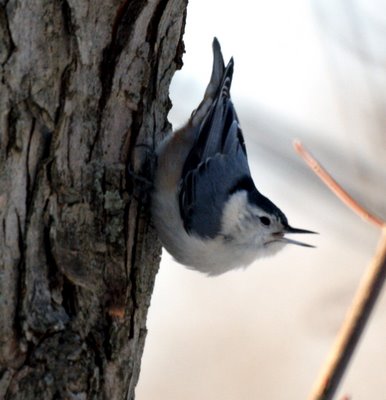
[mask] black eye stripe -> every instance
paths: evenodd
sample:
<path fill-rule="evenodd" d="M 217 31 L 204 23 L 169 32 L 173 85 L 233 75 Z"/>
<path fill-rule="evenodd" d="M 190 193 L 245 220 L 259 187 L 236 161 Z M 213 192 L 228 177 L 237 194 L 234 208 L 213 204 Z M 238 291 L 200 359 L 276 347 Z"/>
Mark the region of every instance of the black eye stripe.
<path fill-rule="evenodd" d="M 266 226 L 269 226 L 271 223 L 271 221 L 268 217 L 264 216 L 259 218 L 262 224 Z"/>

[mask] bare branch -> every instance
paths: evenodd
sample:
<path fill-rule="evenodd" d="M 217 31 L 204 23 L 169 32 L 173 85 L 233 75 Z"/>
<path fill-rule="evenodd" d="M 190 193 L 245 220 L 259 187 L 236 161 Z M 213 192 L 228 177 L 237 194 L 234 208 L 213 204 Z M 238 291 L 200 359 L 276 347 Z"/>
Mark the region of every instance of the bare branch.
<path fill-rule="evenodd" d="M 381 238 L 374 257 L 367 269 L 361 281 L 352 303 L 335 341 L 308 399 L 311 400 L 327 400 L 331 399 L 336 391 L 367 322 L 370 316 L 376 301 L 380 293 L 386 277 L 386 223 L 366 210 L 363 206 L 359 205 L 332 177 L 311 155 L 297 139 L 294 143 L 295 150 L 315 173 L 327 186 L 338 197 L 350 208 L 365 220 L 379 227 L 383 228 Z"/>
<path fill-rule="evenodd" d="M 382 235 L 375 256 L 368 267 L 363 277 L 353 301 L 330 352 L 311 393 L 308 400 L 328 400 L 332 398 L 341 380 L 370 315 L 376 301 L 380 293 L 386 277 L 386 228 L 383 228 Z"/>
<path fill-rule="evenodd" d="M 382 227 L 386 225 L 386 223 L 382 220 L 368 211 L 349 195 L 333 178 L 323 167 L 304 147 L 299 140 L 295 140 L 293 144 L 296 151 L 313 171 L 326 185 L 338 198 L 362 218 L 378 227 Z"/>

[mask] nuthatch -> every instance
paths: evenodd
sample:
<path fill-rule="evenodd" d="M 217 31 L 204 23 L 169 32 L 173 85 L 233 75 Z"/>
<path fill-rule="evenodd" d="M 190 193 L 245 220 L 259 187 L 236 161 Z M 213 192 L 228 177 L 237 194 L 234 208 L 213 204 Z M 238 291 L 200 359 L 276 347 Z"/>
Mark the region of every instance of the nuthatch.
<path fill-rule="evenodd" d="M 210 275 L 218 275 L 235 268 L 249 265 L 258 257 L 275 254 L 288 243 L 309 247 L 314 247 L 283 236 L 288 233 L 315 233 L 310 231 L 291 227 L 283 212 L 257 190 L 252 179 L 248 163 L 244 139 L 234 107 L 230 98 L 230 89 L 233 72 L 233 58 L 225 67 L 219 43 L 215 37 L 213 44 L 213 67 L 212 74 L 203 99 L 185 126 L 169 135 L 162 141 L 157 150 L 158 163 L 156 172 L 152 197 L 152 216 L 161 241 L 166 250 L 180 263 Z"/>

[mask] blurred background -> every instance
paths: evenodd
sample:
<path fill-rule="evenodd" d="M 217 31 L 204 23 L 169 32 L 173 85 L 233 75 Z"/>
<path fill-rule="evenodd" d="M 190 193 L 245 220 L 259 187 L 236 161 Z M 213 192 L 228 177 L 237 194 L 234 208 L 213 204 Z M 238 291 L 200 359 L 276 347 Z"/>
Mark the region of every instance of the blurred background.
<path fill-rule="evenodd" d="M 180 266 L 164 251 L 148 318 L 148 333 L 137 394 L 137 400 L 231 400 L 235 399 L 290 400 L 306 399 L 346 312 L 361 276 L 374 252 L 380 232 L 351 213 L 324 187 L 295 154 L 292 148 L 292 139 L 299 138 L 345 188 L 370 210 L 386 219 L 386 3 L 379 0 L 293 0 L 249 1 L 193 0 L 189 3 L 185 37 L 186 51 L 183 70 L 175 75 L 171 90 L 173 108 L 169 117 L 175 128 L 183 124 L 201 99 L 210 75 L 212 59 L 211 46 L 213 35 L 219 38 L 226 61 L 234 55 L 235 65 L 232 95 L 246 140 L 252 172 L 257 188 L 283 210 L 292 225 L 318 231 L 320 235 L 307 238 L 317 249 L 289 246 L 273 258 L 261 259 L 245 270 L 234 271 L 216 278 L 210 278 Z M 353 400 L 386 399 L 386 296 L 383 292 L 339 391 L 337 399 L 348 393 Z"/>

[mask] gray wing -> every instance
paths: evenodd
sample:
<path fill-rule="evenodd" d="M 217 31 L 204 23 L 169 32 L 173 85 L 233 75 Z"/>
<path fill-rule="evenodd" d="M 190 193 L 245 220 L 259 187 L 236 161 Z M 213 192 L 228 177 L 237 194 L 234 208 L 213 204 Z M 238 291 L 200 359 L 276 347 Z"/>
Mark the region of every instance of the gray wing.
<path fill-rule="evenodd" d="M 214 237 L 221 231 L 221 221 L 224 204 L 232 193 L 240 189 L 251 190 L 255 188 L 251 178 L 243 136 L 239 125 L 237 116 L 229 95 L 234 62 L 231 60 L 224 72 L 223 81 L 218 90 L 218 94 L 203 120 L 197 131 L 197 139 L 184 165 L 180 187 L 179 198 L 180 211 L 186 231 L 202 237 Z"/>

